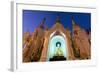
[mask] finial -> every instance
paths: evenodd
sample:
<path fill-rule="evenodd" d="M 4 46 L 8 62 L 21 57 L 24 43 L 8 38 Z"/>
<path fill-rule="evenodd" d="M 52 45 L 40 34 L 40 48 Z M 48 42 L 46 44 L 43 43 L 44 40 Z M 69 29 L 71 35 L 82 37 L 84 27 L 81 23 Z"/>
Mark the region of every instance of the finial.
<path fill-rule="evenodd" d="M 72 26 L 75 26 L 76 24 L 75 20 L 74 22 L 74 17 L 72 15 Z"/>
<path fill-rule="evenodd" d="M 41 28 L 44 28 L 44 23 L 45 25 L 46 18 L 44 16 L 44 18 L 40 25 Z"/>
<path fill-rule="evenodd" d="M 57 16 L 56 22 L 59 22 L 60 24 L 60 16 Z"/>
<path fill-rule="evenodd" d="M 43 20 L 41 23 L 41 25 L 45 25 L 44 24 L 46 20 L 45 16 Z"/>
<path fill-rule="evenodd" d="M 74 33 L 74 28 L 76 24 L 74 20 L 74 19 L 73 15 L 71 18 L 72 22 L 72 36 Z"/>

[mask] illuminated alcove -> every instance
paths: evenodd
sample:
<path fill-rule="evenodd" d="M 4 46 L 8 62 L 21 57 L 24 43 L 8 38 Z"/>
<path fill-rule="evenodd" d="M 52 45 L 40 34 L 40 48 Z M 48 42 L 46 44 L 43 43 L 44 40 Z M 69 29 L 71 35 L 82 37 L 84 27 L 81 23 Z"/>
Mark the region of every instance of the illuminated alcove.
<path fill-rule="evenodd" d="M 67 44 L 65 35 L 61 32 L 60 33 L 62 34 L 57 34 L 56 36 L 54 31 L 50 36 L 49 41 L 48 49 L 47 56 L 47 61 L 51 61 L 49 60 L 55 56 L 63 56 L 66 60 L 68 55 L 68 50 L 66 49 L 68 49 L 66 44 Z"/>

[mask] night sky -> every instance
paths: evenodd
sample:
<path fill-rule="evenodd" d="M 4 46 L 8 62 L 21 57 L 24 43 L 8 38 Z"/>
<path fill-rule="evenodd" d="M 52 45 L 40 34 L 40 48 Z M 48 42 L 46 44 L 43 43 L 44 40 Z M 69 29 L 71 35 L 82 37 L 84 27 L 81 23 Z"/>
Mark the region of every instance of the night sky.
<path fill-rule="evenodd" d="M 23 32 L 27 32 L 27 31 L 31 32 L 35 32 L 34 31 L 40 24 L 43 20 L 45 17 L 46 19 L 45 26 L 48 26 L 46 27 L 51 28 L 55 23 L 58 16 L 59 16 L 61 23 L 64 27 L 65 28 L 70 28 L 68 29 L 72 30 L 72 19 L 71 18 L 73 17 L 75 21 L 80 27 L 90 31 L 91 29 L 91 13 L 84 13 L 70 12 L 62 12 L 48 11 L 43 11 L 29 10 L 23 10 Z"/>

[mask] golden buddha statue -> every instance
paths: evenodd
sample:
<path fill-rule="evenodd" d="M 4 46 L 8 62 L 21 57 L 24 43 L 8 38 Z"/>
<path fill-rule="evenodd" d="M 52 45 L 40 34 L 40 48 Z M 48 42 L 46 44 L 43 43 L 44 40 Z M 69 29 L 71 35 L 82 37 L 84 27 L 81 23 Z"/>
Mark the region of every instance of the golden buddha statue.
<path fill-rule="evenodd" d="M 63 56 L 63 53 L 61 49 L 61 43 L 59 42 L 56 43 L 57 50 L 55 52 L 55 56 Z"/>

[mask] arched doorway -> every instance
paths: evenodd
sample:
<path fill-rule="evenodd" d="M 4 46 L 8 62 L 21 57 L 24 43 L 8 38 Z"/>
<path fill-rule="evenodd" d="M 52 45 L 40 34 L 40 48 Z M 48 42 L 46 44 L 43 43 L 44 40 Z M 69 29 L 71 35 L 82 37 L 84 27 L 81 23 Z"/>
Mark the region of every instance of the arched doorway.
<path fill-rule="evenodd" d="M 62 60 L 66 60 L 68 55 L 67 47 L 66 42 L 67 44 L 66 39 L 66 37 L 62 36 L 65 34 L 61 35 L 53 35 L 55 33 L 51 34 L 53 36 L 50 37 L 49 42 L 47 54 L 47 61 L 55 61 Z"/>

